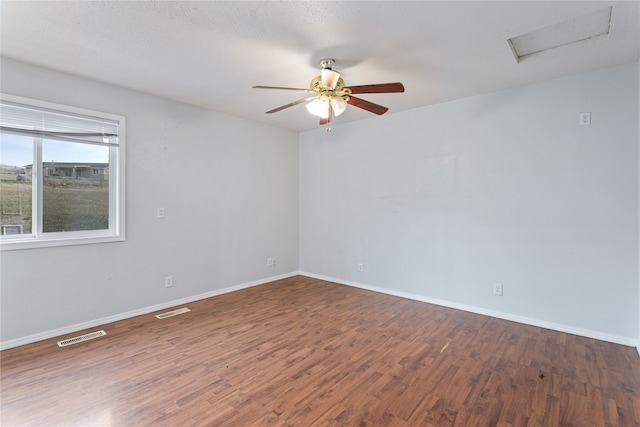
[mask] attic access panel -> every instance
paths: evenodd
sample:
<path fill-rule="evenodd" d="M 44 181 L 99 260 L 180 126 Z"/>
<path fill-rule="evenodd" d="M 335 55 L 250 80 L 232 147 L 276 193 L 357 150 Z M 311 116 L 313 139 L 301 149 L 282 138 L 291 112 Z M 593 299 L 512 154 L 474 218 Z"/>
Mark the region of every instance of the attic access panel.
<path fill-rule="evenodd" d="M 613 5 L 609 7 L 587 14 L 554 24 L 508 39 L 508 42 L 513 52 L 517 62 L 520 62 L 523 58 L 548 50 L 574 43 L 608 35 L 610 30 L 610 25 Z"/>

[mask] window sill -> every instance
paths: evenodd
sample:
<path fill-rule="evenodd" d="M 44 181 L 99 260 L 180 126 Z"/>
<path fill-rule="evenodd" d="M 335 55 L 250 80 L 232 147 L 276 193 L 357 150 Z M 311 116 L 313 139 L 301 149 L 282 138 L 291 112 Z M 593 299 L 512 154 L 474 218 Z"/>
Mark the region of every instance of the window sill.
<path fill-rule="evenodd" d="M 116 242 L 125 240 L 124 235 L 111 235 L 113 234 L 97 235 L 93 234 L 80 236 L 69 236 L 67 233 L 67 236 L 55 236 L 44 238 L 37 238 L 33 237 L 25 238 L 16 238 L 0 241 L 0 251 L 31 249 L 66 246 L 92 244 Z"/>

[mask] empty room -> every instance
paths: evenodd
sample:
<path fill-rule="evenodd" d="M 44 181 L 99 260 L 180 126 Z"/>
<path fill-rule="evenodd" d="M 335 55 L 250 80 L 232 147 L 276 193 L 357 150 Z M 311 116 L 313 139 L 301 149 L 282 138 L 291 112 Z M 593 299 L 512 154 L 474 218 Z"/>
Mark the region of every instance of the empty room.
<path fill-rule="evenodd" d="M 141 1 L 1 1 L 0 17 L 0 426 L 464 426 L 640 426 L 640 1 Z"/>

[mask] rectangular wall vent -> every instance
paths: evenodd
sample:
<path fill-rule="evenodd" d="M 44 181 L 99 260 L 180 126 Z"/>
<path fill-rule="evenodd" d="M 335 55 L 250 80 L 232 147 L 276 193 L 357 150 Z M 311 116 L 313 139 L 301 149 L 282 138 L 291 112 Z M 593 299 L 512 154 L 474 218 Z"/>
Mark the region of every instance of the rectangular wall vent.
<path fill-rule="evenodd" d="M 57 343 L 59 347 L 63 347 L 75 344 L 82 342 L 100 337 L 106 335 L 106 332 L 103 330 L 90 333 L 76 337 L 60 341 Z"/>
<path fill-rule="evenodd" d="M 155 317 L 159 319 L 162 319 L 185 313 L 190 311 L 190 309 L 186 308 L 182 308 L 160 314 L 156 315 Z"/>

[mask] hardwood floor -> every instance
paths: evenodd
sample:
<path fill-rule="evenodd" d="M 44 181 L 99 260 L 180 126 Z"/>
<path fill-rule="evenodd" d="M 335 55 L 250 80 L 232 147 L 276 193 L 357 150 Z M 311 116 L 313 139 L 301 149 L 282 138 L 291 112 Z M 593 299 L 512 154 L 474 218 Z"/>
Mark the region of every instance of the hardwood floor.
<path fill-rule="evenodd" d="M 362 290 L 299 276 L 185 305 L 192 311 L 160 321 L 150 314 L 103 326 L 108 336 L 58 349 L 55 338 L 1 352 L 1 426 L 31 426 L 496 426 L 640 426 L 640 358 L 634 348 L 604 342 Z"/>

